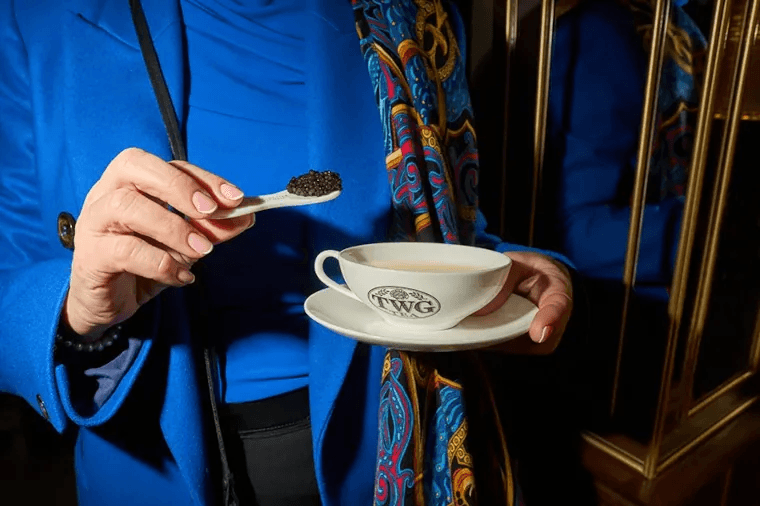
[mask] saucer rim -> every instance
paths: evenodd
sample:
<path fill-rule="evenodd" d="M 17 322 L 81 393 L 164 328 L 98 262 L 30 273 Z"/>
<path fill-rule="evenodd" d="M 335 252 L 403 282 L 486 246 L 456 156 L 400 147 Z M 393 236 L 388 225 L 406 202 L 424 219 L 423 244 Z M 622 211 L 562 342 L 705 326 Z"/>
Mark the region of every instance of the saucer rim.
<path fill-rule="evenodd" d="M 407 351 L 436 351 L 440 352 L 470 350 L 482 348 L 508 341 L 526 334 L 538 309 L 532 302 L 517 294 L 511 294 L 510 299 L 514 297 L 530 305 L 531 309 L 522 314 L 516 319 L 493 326 L 481 329 L 465 328 L 476 318 L 488 318 L 470 316 L 451 329 L 429 331 L 421 330 L 409 330 L 389 324 L 373 311 L 362 303 L 349 298 L 328 286 L 310 295 L 304 303 L 305 314 L 313 321 L 345 337 L 369 344 Z M 327 321 L 314 313 L 314 305 L 316 301 L 327 296 L 331 291 L 334 295 L 342 297 L 345 303 L 366 309 L 365 316 L 373 317 L 373 323 L 389 330 L 391 334 L 404 333 L 406 338 L 397 338 L 371 334 L 355 328 L 350 328 Z M 481 331 L 497 334 L 464 342 L 451 341 L 458 332 L 469 334 Z M 420 342 L 409 339 L 416 339 L 433 340 L 433 342 Z M 436 339 L 447 339 L 446 343 L 435 342 Z M 503 332 L 496 331 L 503 328 Z M 507 307 L 508 301 L 503 307 Z"/>

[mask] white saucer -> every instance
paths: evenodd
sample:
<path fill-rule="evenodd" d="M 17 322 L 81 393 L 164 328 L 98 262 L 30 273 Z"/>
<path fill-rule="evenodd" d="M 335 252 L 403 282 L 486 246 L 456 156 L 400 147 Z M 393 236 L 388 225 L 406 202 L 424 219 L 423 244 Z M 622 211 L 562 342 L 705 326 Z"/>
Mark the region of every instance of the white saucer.
<path fill-rule="evenodd" d="M 304 305 L 306 314 L 315 321 L 339 334 L 370 344 L 412 351 L 449 351 L 480 348 L 512 339 L 526 333 L 538 309 L 535 305 L 523 297 L 513 294 L 499 310 L 484 316 L 470 316 L 453 328 L 440 331 L 411 331 L 393 326 L 387 323 L 377 314 L 365 305 L 330 288 L 325 288 L 308 297 Z"/>

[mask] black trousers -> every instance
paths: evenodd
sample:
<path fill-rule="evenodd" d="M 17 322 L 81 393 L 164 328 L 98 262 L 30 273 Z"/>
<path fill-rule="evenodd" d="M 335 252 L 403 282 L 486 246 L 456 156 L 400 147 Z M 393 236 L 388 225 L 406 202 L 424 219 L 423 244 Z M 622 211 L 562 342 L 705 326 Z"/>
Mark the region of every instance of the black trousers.
<path fill-rule="evenodd" d="M 308 403 L 308 390 L 304 388 L 280 396 L 253 402 L 227 405 L 220 408 L 222 426 L 229 463 L 236 485 L 235 490 L 242 506 L 317 506 L 321 505 L 315 474 Z"/>

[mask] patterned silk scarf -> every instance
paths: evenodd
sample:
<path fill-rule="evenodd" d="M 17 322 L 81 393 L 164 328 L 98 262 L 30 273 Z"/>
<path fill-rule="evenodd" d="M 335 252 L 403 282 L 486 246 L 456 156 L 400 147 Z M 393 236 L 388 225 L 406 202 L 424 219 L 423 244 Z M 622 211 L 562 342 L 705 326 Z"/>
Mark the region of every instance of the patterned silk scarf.
<path fill-rule="evenodd" d="M 394 217 L 391 239 L 401 241 L 433 241 L 473 245 L 477 202 L 478 158 L 464 64 L 462 39 L 458 37 L 456 15 L 443 0 L 352 0 L 361 47 L 373 84 L 383 127 L 388 178 L 392 193 Z M 504 437 L 488 381 L 475 354 L 427 354 L 388 350 L 383 367 L 379 419 L 380 423 L 374 504 L 386 506 L 465 505 L 514 505 L 517 496 Z"/>

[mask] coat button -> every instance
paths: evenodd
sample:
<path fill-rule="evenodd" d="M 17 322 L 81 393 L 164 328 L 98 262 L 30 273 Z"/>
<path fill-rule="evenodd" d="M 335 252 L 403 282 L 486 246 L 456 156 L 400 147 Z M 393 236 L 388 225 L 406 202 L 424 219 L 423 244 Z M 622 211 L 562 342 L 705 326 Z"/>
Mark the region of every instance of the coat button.
<path fill-rule="evenodd" d="M 44 402 L 39 394 L 36 395 L 36 400 L 37 400 L 41 415 L 45 418 L 46 421 L 49 421 L 49 414 L 47 410 Z"/>
<path fill-rule="evenodd" d="M 61 243 L 65 248 L 73 251 L 74 247 L 75 221 L 74 217 L 70 214 L 66 212 L 61 212 L 58 216 L 57 222 L 58 234 Z"/>

